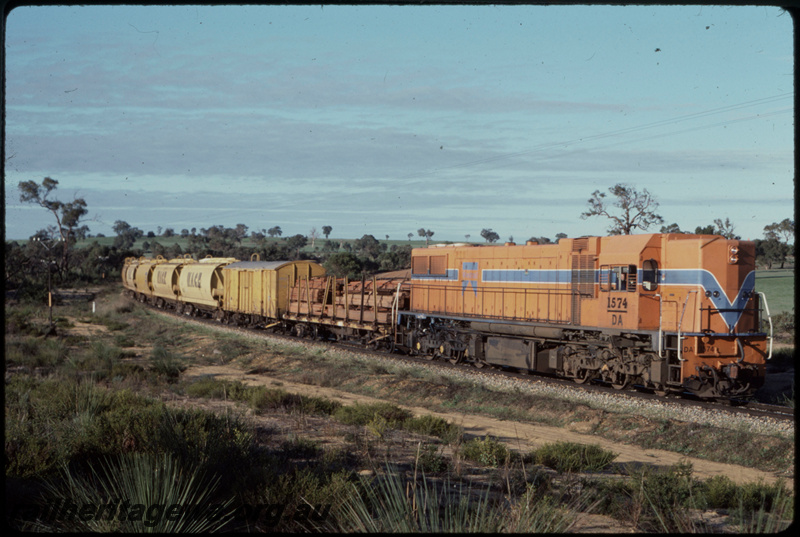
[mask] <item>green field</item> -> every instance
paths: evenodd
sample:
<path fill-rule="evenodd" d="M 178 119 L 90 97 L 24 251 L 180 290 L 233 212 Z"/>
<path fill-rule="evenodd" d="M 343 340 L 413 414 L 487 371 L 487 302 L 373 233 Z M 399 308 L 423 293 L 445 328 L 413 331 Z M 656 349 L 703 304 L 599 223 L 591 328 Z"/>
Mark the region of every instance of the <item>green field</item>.
<path fill-rule="evenodd" d="M 783 312 L 794 312 L 795 277 L 793 269 L 777 269 L 775 270 L 764 270 L 756 271 L 756 291 L 762 292 L 766 295 L 770 312 L 773 315 Z"/>

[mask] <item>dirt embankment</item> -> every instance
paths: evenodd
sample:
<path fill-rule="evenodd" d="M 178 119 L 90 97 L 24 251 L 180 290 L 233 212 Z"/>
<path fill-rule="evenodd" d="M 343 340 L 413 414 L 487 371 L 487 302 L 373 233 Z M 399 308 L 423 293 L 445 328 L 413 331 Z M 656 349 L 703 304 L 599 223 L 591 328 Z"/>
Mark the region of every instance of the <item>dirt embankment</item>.
<path fill-rule="evenodd" d="M 561 428 L 499 420 L 487 417 L 455 412 L 441 413 L 418 407 L 405 407 L 416 415 L 430 414 L 462 426 L 468 436 L 483 437 L 488 434 L 507 444 L 510 448 L 522 451 L 529 451 L 542 444 L 563 441 L 585 444 L 597 444 L 618 454 L 616 462 L 621 464 L 638 465 L 650 465 L 668 467 L 681 462 L 690 462 L 697 478 L 705 479 L 718 475 L 725 475 L 737 483 L 747 483 L 762 480 L 766 483 L 775 482 L 779 477 L 771 473 L 735 465 L 719 463 L 693 458 L 677 453 L 654 449 L 645 449 L 635 446 L 609 441 L 599 437 L 580 433 Z M 280 386 L 283 390 L 297 394 L 323 397 L 346 404 L 379 402 L 378 399 L 324 387 L 296 383 L 260 374 L 248 374 L 233 365 L 216 366 L 193 366 L 185 371 L 185 377 L 212 376 L 221 380 L 239 381 L 248 385 Z M 787 485 L 792 488 L 793 483 L 789 481 Z"/>

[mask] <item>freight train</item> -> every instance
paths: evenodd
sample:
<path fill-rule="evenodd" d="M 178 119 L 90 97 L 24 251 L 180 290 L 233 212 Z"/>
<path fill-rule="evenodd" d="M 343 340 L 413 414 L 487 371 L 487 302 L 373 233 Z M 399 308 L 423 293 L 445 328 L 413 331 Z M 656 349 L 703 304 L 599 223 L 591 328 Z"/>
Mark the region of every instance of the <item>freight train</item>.
<path fill-rule="evenodd" d="M 374 277 L 351 280 L 326 275 L 323 267 L 309 260 L 261 262 L 255 254 L 248 262 L 230 258 L 126 259 L 121 278 L 127 293 L 141 301 L 190 315 L 206 315 L 226 323 L 255 326 L 312 338 L 357 342 L 375 348 L 480 367 L 491 366 L 571 379 L 579 383 L 601 381 L 615 388 L 640 387 L 659 394 L 688 392 L 702 398 L 730 399 L 751 396 L 765 381 L 765 364 L 772 354 L 772 327 L 765 295 L 755 291 L 755 243 L 708 235 L 676 234 L 644 234 L 603 237 L 564 238 L 553 244 L 529 243 L 497 245 L 449 244 L 413 249 L 410 270 L 400 277 Z"/>

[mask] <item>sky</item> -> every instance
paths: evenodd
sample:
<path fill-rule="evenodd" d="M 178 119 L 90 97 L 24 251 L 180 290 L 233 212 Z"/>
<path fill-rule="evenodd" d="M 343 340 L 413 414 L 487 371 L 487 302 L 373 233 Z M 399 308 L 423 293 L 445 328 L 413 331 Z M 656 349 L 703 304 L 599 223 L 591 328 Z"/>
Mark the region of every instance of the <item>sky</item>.
<path fill-rule="evenodd" d="M 33 6 L 14 8 L 6 17 L 4 139 L 5 234 L 8 239 L 26 238 L 56 221 L 44 208 L 19 202 L 19 181 L 57 179 L 56 200 L 86 199 L 90 233 L 110 235 L 117 219 L 144 230 L 248 226 L 250 232 L 280 226 L 285 237 L 331 226 L 331 237 L 404 239 L 421 228 L 434 231 L 433 240 L 480 241 L 481 229 L 492 228 L 503 239 L 607 234 L 608 218 L 580 218 L 592 193 L 622 183 L 650 192 L 659 201 L 658 214 L 687 231 L 728 217 L 744 240 L 762 238 L 764 226 L 794 216 L 794 92 L 793 19 L 780 8 L 764 6 L 392 6 L 388 5 L 204 6 Z"/>

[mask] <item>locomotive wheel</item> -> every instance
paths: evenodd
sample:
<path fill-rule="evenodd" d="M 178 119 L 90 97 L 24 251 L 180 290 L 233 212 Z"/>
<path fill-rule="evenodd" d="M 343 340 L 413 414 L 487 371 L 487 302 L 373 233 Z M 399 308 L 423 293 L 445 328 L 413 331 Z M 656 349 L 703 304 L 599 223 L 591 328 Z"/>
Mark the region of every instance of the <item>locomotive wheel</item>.
<path fill-rule="evenodd" d="M 612 388 L 617 390 L 621 390 L 627 387 L 629 383 L 630 379 L 629 379 L 628 375 L 622 374 L 618 376 L 611 383 Z M 620 379 L 621 376 L 621 381 Z"/>
<path fill-rule="evenodd" d="M 579 369 L 576 375 L 573 380 L 579 384 L 583 384 L 592 379 L 594 376 L 591 371 L 592 370 L 586 369 Z"/>

